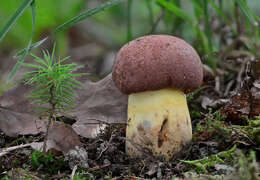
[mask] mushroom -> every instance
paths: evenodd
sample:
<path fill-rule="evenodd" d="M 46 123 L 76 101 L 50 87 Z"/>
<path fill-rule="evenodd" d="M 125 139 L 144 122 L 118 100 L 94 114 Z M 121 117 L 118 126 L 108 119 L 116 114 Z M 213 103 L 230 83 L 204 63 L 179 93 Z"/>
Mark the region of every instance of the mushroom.
<path fill-rule="evenodd" d="M 202 84 L 203 73 L 202 64 L 200 58 L 194 49 L 185 41 L 173 36 L 165 35 L 148 35 L 132 41 L 122 47 L 117 54 L 112 74 L 112 78 L 117 88 L 123 93 L 129 95 L 128 102 L 128 107 L 126 135 L 126 152 L 133 157 L 141 156 L 144 148 L 149 150 L 156 156 L 165 156 L 166 160 L 172 159 L 173 155 L 180 151 L 184 145 L 190 141 L 192 137 L 192 129 L 190 117 L 185 94 L 198 88 Z"/>

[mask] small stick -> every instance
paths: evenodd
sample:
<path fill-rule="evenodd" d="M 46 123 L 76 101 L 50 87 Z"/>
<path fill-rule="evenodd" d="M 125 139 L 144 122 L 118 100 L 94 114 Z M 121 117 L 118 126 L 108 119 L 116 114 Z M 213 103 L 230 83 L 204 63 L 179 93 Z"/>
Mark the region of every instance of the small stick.
<path fill-rule="evenodd" d="M 71 180 L 73 180 L 75 175 L 75 173 L 77 169 L 77 165 L 75 165 L 72 171 L 72 173 L 70 179 Z"/>
<path fill-rule="evenodd" d="M 1 150 L 0 151 L 0 157 L 1 157 L 10 152 L 17 149 L 21 149 L 22 148 L 31 146 L 32 143 L 28 143 L 30 144 L 23 144 L 11 147 Z"/>
<path fill-rule="evenodd" d="M 89 168 L 88 171 L 94 171 L 107 167 L 111 165 L 111 163 L 106 163 L 108 164 L 104 164 L 99 166 L 99 165 L 92 168 Z"/>
<path fill-rule="evenodd" d="M 102 154 L 106 151 L 107 151 L 107 150 L 109 147 L 115 135 L 112 134 L 105 148 L 104 148 L 96 159 L 97 160 L 101 158 Z"/>

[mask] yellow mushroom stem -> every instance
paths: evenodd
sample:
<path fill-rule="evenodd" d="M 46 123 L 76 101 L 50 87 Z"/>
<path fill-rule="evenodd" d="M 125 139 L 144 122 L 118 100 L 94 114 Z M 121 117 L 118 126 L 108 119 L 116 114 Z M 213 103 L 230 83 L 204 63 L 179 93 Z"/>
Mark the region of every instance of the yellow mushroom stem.
<path fill-rule="evenodd" d="M 166 88 L 168 89 L 164 89 L 153 91 L 147 91 L 139 93 L 136 93 L 129 95 L 128 106 L 128 122 L 126 132 L 126 151 L 130 156 L 135 157 L 142 155 L 142 150 L 148 149 L 156 156 L 164 155 L 167 161 L 175 154 L 180 151 L 185 144 L 191 140 L 192 136 L 192 130 L 190 117 L 185 95 L 182 91 L 175 89 Z"/>

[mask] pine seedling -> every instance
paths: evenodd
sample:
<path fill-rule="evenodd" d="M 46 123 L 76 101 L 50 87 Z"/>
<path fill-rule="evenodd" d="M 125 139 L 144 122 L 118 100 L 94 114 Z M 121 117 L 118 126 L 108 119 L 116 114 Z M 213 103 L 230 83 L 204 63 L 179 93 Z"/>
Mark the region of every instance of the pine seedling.
<path fill-rule="evenodd" d="M 24 74 L 25 83 L 29 85 L 34 87 L 29 97 L 33 104 L 38 105 L 38 109 L 42 113 L 44 113 L 48 115 L 47 131 L 44 139 L 43 150 L 44 154 L 46 151 L 46 144 L 50 125 L 53 120 L 55 120 L 57 113 L 63 112 L 72 107 L 76 104 L 75 99 L 76 94 L 75 89 L 79 88 L 83 84 L 74 78 L 87 74 L 85 73 L 75 73 L 75 71 L 83 67 L 77 65 L 73 63 L 69 64 L 63 64 L 70 57 L 66 57 L 62 59 L 55 59 L 55 44 L 53 50 L 51 56 L 48 51 L 43 51 L 43 58 L 38 57 L 32 54 L 34 58 L 35 64 L 26 63 L 22 63 L 22 65 L 33 69 L 33 70 Z"/>

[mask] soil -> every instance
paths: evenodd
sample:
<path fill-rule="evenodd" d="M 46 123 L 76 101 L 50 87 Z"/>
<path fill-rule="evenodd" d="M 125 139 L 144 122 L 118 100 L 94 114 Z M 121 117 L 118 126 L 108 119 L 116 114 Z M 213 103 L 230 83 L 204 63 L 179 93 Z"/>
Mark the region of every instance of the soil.
<path fill-rule="evenodd" d="M 130 158 L 125 152 L 125 125 L 110 125 L 99 136 L 93 139 L 81 138 L 81 142 L 84 144 L 84 148 L 88 154 L 88 161 L 89 169 L 78 167 L 76 174 L 77 178 L 86 179 L 171 179 L 174 177 L 184 178 L 184 172 L 196 172 L 195 166 L 179 161 L 182 160 L 189 161 L 198 159 L 202 159 L 211 155 L 227 150 L 232 147 L 231 139 L 216 131 L 210 131 L 206 130 L 198 132 L 194 131 L 194 138 L 192 143 L 184 147 L 182 151 L 169 162 L 164 161 L 163 158 L 156 158 L 144 151 L 144 156 L 139 159 Z M 71 175 L 72 171 L 68 161 L 64 160 L 64 155 L 56 151 L 49 152 L 49 156 L 42 157 L 38 151 L 38 163 L 34 163 L 37 152 L 31 148 L 22 148 L 8 153 L 0 158 L 0 178 L 7 177 L 11 179 L 26 179 L 27 176 L 33 179 L 69 179 Z M 20 136 L 16 138 L 12 138 L 5 136 L 1 131 L 0 136 L 0 148 L 14 146 L 20 144 L 24 144 L 43 140 L 43 135 L 31 136 Z M 206 179 L 216 175 L 231 175 L 231 172 L 222 168 L 216 169 L 217 165 L 226 165 L 228 168 L 235 164 L 234 158 L 232 163 L 229 162 L 215 163 L 216 165 L 211 167 L 207 167 L 205 172 L 199 170 L 198 173 L 207 174 Z M 239 148 L 244 149 L 245 153 L 250 152 L 244 148 L 254 148 L 253 146 L 239 145 Z M 198 121 L 194 121 L 194 126 L 198 125 Z M 224 161 L 228 159 L 223 158 Z"/>

